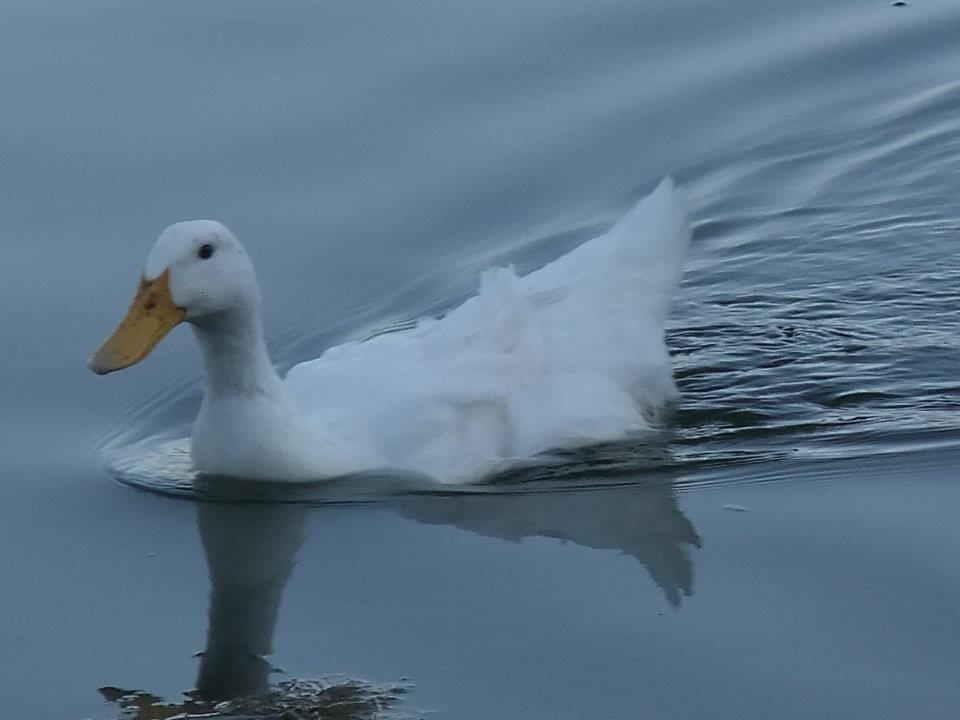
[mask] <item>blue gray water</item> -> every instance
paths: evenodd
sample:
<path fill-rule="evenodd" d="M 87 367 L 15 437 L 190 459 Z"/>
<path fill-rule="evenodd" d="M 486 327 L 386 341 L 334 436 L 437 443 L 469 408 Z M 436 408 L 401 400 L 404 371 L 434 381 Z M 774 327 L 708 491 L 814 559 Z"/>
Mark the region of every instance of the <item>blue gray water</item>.
<path fill-rule="evenodd" d="M 410 705 L 449 718 L 947 717 L 959 703 L 957 506 L 960 223 L 960 9 L 953 0 L 757 2 L 463 2 L 74 4 L 7 0 L 0 25 L 0 505 L 0 656 L 6 715 L 26 719 L 113 717 L 95 690 L 107 684 L 173 697 L 197 685 L 198 651 L 223 675 L 259 683 L 261 666 L 232 666 L 216 628 L 222 622 L 293 679 L 337 674 L 385 683 L 410 678 Z M 198 357 L 188 332 L 174 332 L 143 365 L 104 379 L 87 372 L 84 361 L 125 307 L 146 252 L 159 229 L 180 218 L 213 217 L 226 222 L 251 250 L 264 286 L 270 350 L 285 368 L 333 343 L 448 307 L 474 292 L 479 269 L 509 262 L 531 271 L 600 231 L 666 173 L 685 186 L 695 227 L 694 244 L 667 333 L 683 398 L 673 423 L 653 443 L 627 442 L 572 455 L 545 476 L 513 478 L 481 497 L 408 497 L 361 506 L 218 508 L 147 494 L 115 482 L 103 469 L 97 445 L 117 432 L 184 430 L 198 406 Z"/>

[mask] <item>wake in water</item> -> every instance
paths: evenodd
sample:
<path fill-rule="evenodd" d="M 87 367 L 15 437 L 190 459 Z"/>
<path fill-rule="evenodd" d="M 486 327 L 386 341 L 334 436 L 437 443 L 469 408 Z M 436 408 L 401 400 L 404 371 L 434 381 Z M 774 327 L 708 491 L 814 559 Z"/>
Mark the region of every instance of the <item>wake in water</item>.
<path fill-rule="evenodd" d="M 959 83 L 950 83 L 868 108 L 848 118 L 850 127 L 769 140 L 681 172 L 695 222 L 695 252 L 666 332 L 681 393 L 678 407 L 663 431 L 537 460 L 533 467 L 509 470 L 486 486 L 500 489 L 539 482 L 542 488 L 606 478 L 614 482 L 663 468 L 698 469 L 741 463 L 828 459 L 960 444 L 956 421 L 960 392 L 955 381 L 956 337 L 960 336 L 960 271 L 953 250 L 960 221 L 955 200 L 960 196 Z M 194 493 L 186 446 L 152 441 L 138 445 L 129 437 L 111 442 L 105 455 L 119 478 L 157 490 L 160 486 Z M 197 402 L 196 389 L 181 389 L 132 419 L 133 434 L 164 429 L 166 440 L 185 433 Z M 569 232 L 529 242 L 541 255 L 570 243 Z M 402 312 L 403 307 L 390 307 L 385 315 Z"/>
<path fill-rule="evenodd" d="M 838 458 L 956 445 L 960 439 L 957 422 L 960 393 L 956 380 L 960 326 L 960 265 L 956 260 L 960 182 L 960 83 L 952 82 L 865 106 L 830 125 L 828 131 L 799 133 L 727 155 L 684 172 L 695 215 L 695 260 L 690 264 L 668 334 L 682 395 L 673 450 L 679 460 Z"/>

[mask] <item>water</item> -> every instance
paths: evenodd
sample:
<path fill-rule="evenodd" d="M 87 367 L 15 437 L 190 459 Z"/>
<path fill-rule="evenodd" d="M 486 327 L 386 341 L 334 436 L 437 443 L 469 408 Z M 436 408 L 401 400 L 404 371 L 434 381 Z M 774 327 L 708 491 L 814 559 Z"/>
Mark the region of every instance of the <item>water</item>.
<path fill-rule="evenodd" d="M 174 698 L 197 684 L 197 652 L 218 615 L 208 615 L 209 575 L 252 593 L 261 639 L 272 636 L 273 661 L 292 679 L 340 674 L 386 684 L 410 678 L 409 706 L 443 717 L 943 717 L 957 706 L 956 522 L 958 275 L 960 172 L 960 10 L 951 2 L 680 2 L 370 3 L 359 6 L 222 2 L 145 5 L 28 3 L 7 2 L 0 31 L 0 319 L 0 471 L 0 654 L 6 715 L 19 718 L 113 717 L 95 690 L 109 684 Z M 652 443 L 627 442 L 576 454 L 542 475 L 508 478 L 479 496 L 389 498 L 371 505 L 204 510 L 205 506 L 130 490 L 104 473 L 97 446 L 118 433 L 182 432 L 196 411 L 198 358 L 188 332 L 175 332 L 141 366 L 105 379 L 90 375 L 83 362 L 125 307 L 150 242 L 172 220 L 195 217 L 221 218 L 243 239 L 259 267 L 271 350 L 285 368 L 335 343 L 448 307 L 475 291 L 477 270 L 503 262 L 532 270 L 599 232 L 668 172 L 687 189 L 695 242 L 667 333 L 683 398 L 673 424 Z M 235 552 L 235 562 L 208 564 L 211 532 Z M 304 533 L 285 543 L 271 524 Z"/>

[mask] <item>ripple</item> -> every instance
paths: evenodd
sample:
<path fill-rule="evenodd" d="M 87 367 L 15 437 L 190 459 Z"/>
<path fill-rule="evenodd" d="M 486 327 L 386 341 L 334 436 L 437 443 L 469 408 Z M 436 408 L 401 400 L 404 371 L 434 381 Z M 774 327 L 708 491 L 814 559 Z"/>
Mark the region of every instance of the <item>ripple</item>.
<path fill-rule="evenodd" d="M 960 365 L 960 213 L 956 199 L 960 197 L 960 82 L 950 82 L 866 105 L 828 128 L 765 139 L 681 171 L 695 226 L 694 250 L 666 332 L 682 400 L 662 431 L 594 448 L 559 452 L 501 476 L 470 492 L 548 490 L 576 485 L 632 482 L 637 476 L 796 458 L 830 459 L 956 443 L 960 385 L 955 379 Z M 112 473 L 123 482 L 170 495 L 201 496 L 182 441 L 200 399 L 196 383 L 187 383 L 123 412 L 120 425 L 103 443 Z M 469 290 L 464 284 L 427 272 L 387 297 L 374 300 L 320 335 L 296 326 L 283 330 L 279 355 L 289 364 L 316 355 L 339 336 L 366 337 L 406 327 L 411 316 L 439 313 Z M 473 277 L 478 268 L 511 262 L 525 272 L 567 251 L 606 226 L 592 220 L 517 238 L 517 242 L 491 249 L 466 248 L 458 277 Z M 444 488 L 368 478 L 350 492 L 310 492 L 310 501 L 358 501 L 396 492 L 447 492 Z"/>

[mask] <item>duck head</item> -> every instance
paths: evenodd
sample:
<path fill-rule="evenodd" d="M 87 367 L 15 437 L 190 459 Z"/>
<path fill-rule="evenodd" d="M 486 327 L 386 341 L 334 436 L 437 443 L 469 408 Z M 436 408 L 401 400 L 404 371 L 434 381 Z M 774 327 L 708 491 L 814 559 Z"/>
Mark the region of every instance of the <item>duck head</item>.
<path fill-rule="evenodd" d="M 125 317 L 89 361 L 90 369 L 99 374 L 105 374 L 131 366 L 144 359 L 171 329 L 184 321 L 201 327 L 237 312 L 259 312 L 260 296 L 252 264 L 245 250 L 229 230 L 218 222 L 206 219 L 174 223 L 161 233 L 149 253 L 135 297 Z"/>

